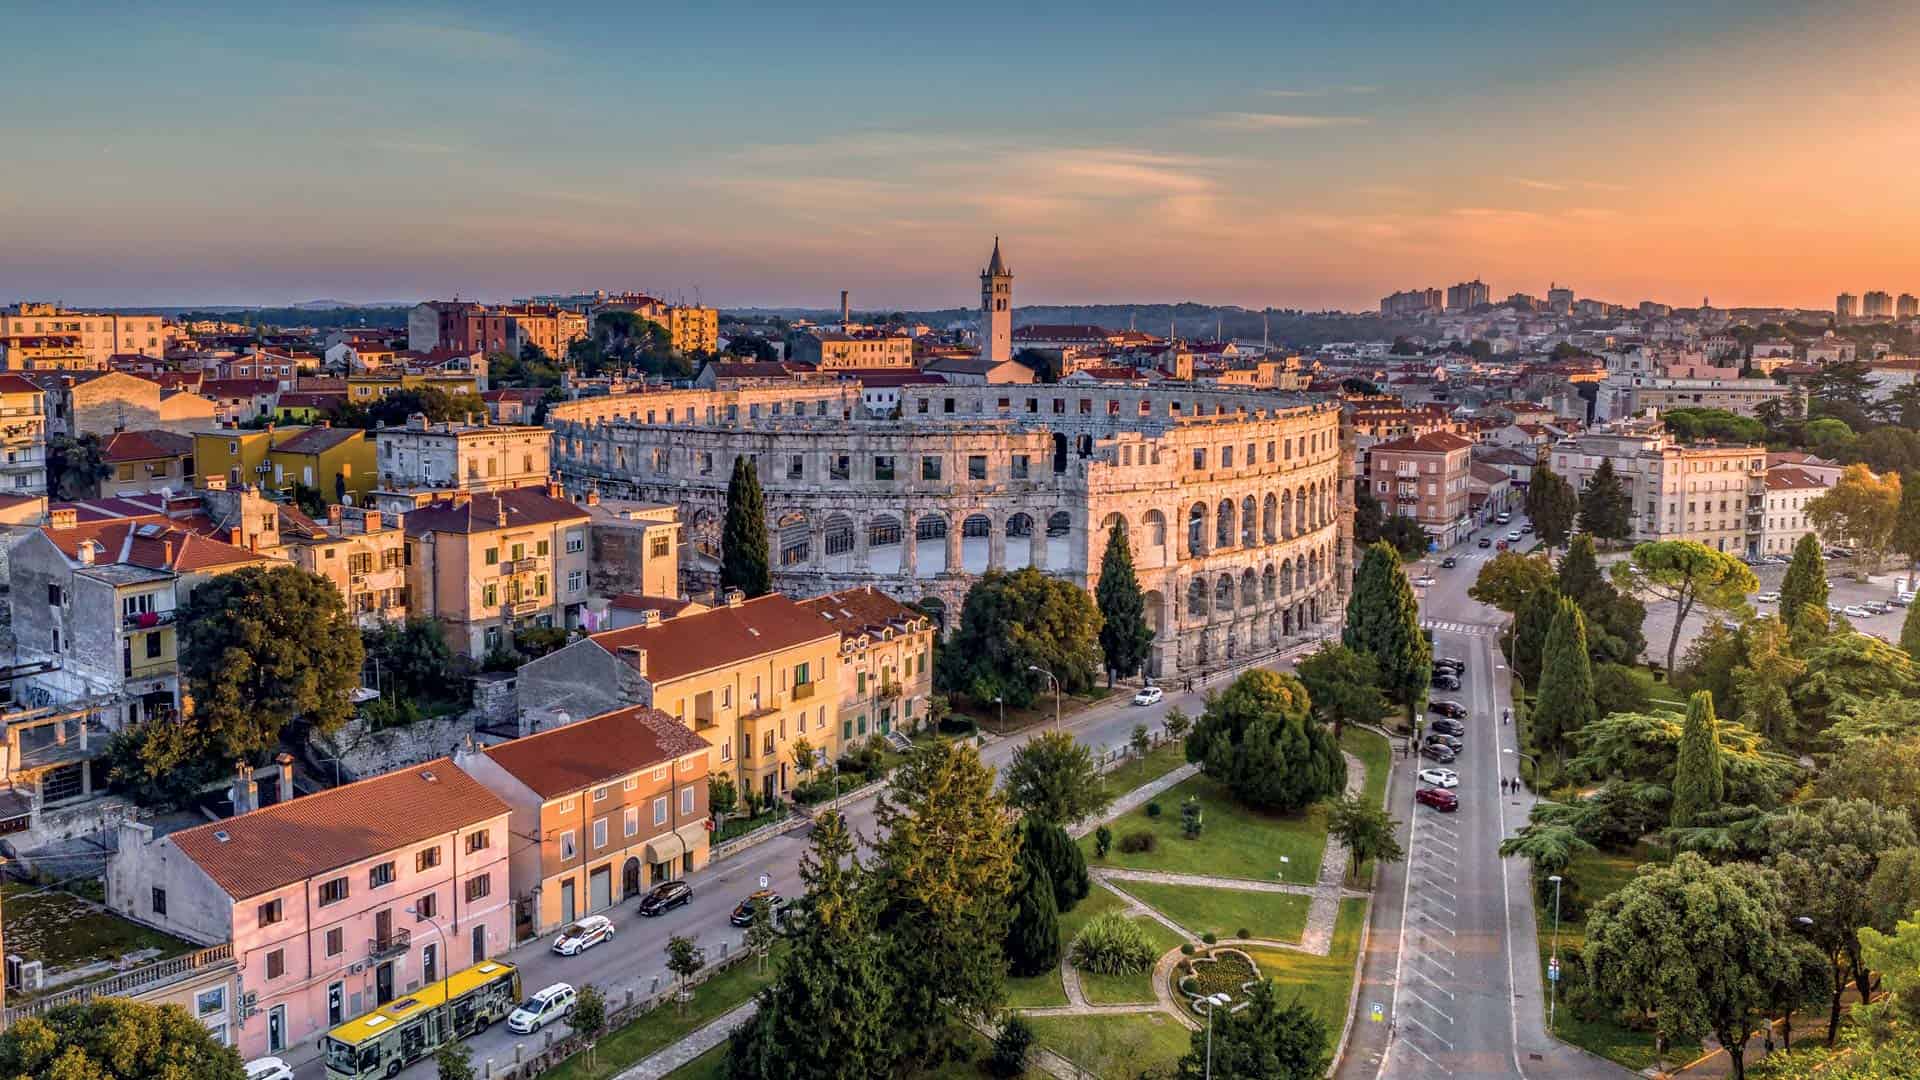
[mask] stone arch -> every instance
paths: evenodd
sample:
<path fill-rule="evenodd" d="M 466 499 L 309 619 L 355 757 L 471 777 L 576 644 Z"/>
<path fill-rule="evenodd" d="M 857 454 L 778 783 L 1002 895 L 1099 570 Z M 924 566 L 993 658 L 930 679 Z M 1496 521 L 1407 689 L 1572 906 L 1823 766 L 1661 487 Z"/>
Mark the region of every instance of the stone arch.
<path fill-rule="evenodd" d="M 721 525 L 719 516 L 712 510 L 703 508 L 695 512 L 689 526 L 689 532 L 694 550 L 700 558 L 717 563 L 720 558 Z"/>
<path fill-rule="evenodd" d="M 1189 508 L 1187 520 L 1187 553 L 1191 558 L 1207 554 L 1208 512 L 1205 502 L 1196 502 Z"/>
<path fill-rule="evenodd" d="M 1158 591 L 1148 591 L 1143 594 L 1144 618 L 1154 636 L 1149 648 L 1145 674 L 1153 679 L 1161 677 L 1164 666 L 1164 633 L 1168 618 L 1166 597 Z"/>
<path fill-rule="evenodd" d="M 1135 540 L 1142 567 L 1156 567 L 1166 565 L 1167 524 L 1165 516 L 1158 508 L 1146 512 L 1142 520 L 1141 536 Z"/>
<path fill-rule="evenodd" d="M 1213 593 L 1214 608 L 1216 613 L 1228 613 L 1232 611 L 1234 606 L 1234 580 L 1231 573 L 1223 573 L 1216 581 Z"/>
<path fill-rule="evenodd" d="M 1295 588 L 1296 567 L 1293 558 L 1290 557 L 1282 561 L 1280 573 L 1281 595 L 1291 595 Z"/>
<path fill-rule="evenodd" d="M 1294 495 L 1292 490 L 1288 488 L 1280 497 L 1281 533 L 1282 539 L 1290 539 L 1295 535 L 1294 516 Z"/>
<path fill-rule="evenodd" d="M 962 567 L 966 572 L 976 574 L 985 572 L 991 564 L 993 528 L 993 522 L 986 514 L 974 513 L 964 519 L 961 528 L 962 546 L 961 559 Z"/>
<path fill-rule="evenodd" d="M 822 540 L 823 554 L 829 569 L 844 571 L 852 569 L 856 537 L 854 521 L 850 515 L 843 512 L 836 512 L 829 515 L 825 522 Z"/>
<path fill-rule="evenodd" d="M 1262 574 L 1262 601 L 1267 604 L 1271 604 L 1276 600 L 1277 576 L 1275 566 L 1269 562 L 1264 568 Z"/>
<path fill-rule="evenodd" d="M 1304 533 L 1316 528 L 1317 524 L 1313 519 L 1314 515 L 1309 487 L 1303 485 L 1299 490 L 1298 497 L 1299 505 L 1300 531 Z"/>
<path fill-rule="evenodd" d="M 870 572 L 883 575 L 897 574 L 903 571 L 905 555 L 904 534 L 901 518 L 889 513 L 882 513 L 869 518 L 867 524 L 868 554 L 868 567 Z"/>
<path fill-rule="evenodd" d="M 1257 578 L 1254 570 L 1250 567 L 1243 571 L 1240 582 L 1240 592 L 1239 603 L 1241 607 L 1248 608 L 1257 607 L 1259 600 Z"/>
<path fill-rule="evenodd" d="M 1216 548 L 1223 550 L 1233 546 L 1236 533 L 1235 526 L 1235 507 L 1231 499 L 1221 499 L 1216 510 Z"/>
<path fill-rule="evenodd" d="M 1028 513 L 1017 512 L 1007 517 L 1004 528 L 1006 539 L 1004 562 L 1007 569 L 1021 569 L 1033 564 L 1033 546 L 1034 520 Z"/>
<path fill-rule="evenodd" d="M 1186 612 L 1189 617 L 1205 617 L 1209 612 L 1209 599 L 1208 586 L 1204 577 L 1196 576 L 1189 580 L 1186 598 Z"/>
<path fill-rule="evenodd" d="M 920 515 L 915 522 L 915 574 L 922 577 L 935 576 L 947 572 L 947 540 L 950 524 L 944 514 L 937 512 L 930 512 Z"/>
<path fill-rule="evenodd" d="M 1046 524 L 1046 569 L 1058 570 L 1068 566 L 1071 552 L 1073 517 L 1067 510 L 1057 510 L 1048 516 Z"/>
<path fill-rule="evenodd" d="M 1229 624 L 1224 630 L 1224 658 L 1228 661 L 1235 659 L 1239 652 L 1238 645 L 1238 628 Z"/>
<path fill-rule="evenodd" d="M 1242 501 L 1240 509 L 1241 523 L 1241 547 L 1246 548 L 1254 547 L 1258 544 L 1257 533 L 1259 515 L 1257 502 L 1254 496 L 1249 494 Z"/>
<path fill-rule="evenodd" d="M 1202 630 L 1196 635 L 1195 648 L 1195 658 L 1196 664 L 1203 667 L 1211 661 L 1210 634 L 1206 630 Z"/>
<path fill-rule="evenodd" d="M 776 521 L 776 541 L 778 553 L 778 566 L 784 568 L 804 567 L 811 563 L 812 555 L 812 537 L 810 523 L 804 511 L 794 509 L 781 514 Z"/>
<path fill-rule="evenodd" d="M 1274 544 L 1279 538 L 1278 530 L 1279 526 L 1279 503 L 1277 497 L 1270 492 L 1265 495 L 1263 502 L 1262 524 L 1263 542 L 1267 544 Z"/>
<path fill-rule="evenodd" d="M 947 628 L 947 608 L 945 602 L 938 597 L 928 596 L 912 605 L 925 614 L 933 623 L 937 634 L 943 634 Z"/>

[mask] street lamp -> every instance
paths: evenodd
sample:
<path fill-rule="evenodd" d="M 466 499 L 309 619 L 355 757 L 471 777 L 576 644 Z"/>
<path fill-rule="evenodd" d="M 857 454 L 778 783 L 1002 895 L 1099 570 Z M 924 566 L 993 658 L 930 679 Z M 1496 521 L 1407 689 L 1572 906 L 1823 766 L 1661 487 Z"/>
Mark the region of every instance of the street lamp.
<path fill-rule="evenodd" d="M 1502 753 L 1514 755 L 1528 762 L 1535 769 L 1537 777 L 1539 771 L 1539 767 L 1537 759 L 1533 756 L 1512 748 L 1502 748 Z"/>
<path fill-rule="evenodd" d="M 1201 998 L 1208 1004 L 1207 1015 L 1207 1025 L 1205 1071 L 1205 1076 L 1210 1080 L 1211 1076 L 1211 1032 L 1213 1015 L 1216 1009 L 1224 1007 L 1231 1002 L 1230 996 L 1224 993 L 1217 993 Z"/>
<path fill-rule="evenodd" d="M 1548 878 L 1555 885 L 1554 916 L 1554 927 L 1552 937 L 1550 969 L 1550 991 L 1549 1032 L 1555 1031 L 1554 1022 L 1557 1001 L 1557 986 L 1559 970 L 1557 943 L 1560 918 L 1560 900 L 1562 877 L 1556 874 Z"/>
<path fill-rule="evenodd" d="M 453 1015 L 448 992 L 450 985 L 450 948 L 447 937 L 435 917 L 428 915 L 423 915 L 416 906 L 409 905 L 404 910 L 406 914 L 425 919 L 434 929 L 439 939 L 440 950 L 444 955 L 437 958 L 442 973 L 443 1006 L 446 1010 L 446 1028 L 442 1035 L 450 1042 L 453 1037 Z"/>
<path fill-rule="evenodd" d="M 1000 696 L 996 696 L 993 700 L 998 708 L 999 718 L 999 724 L 1003 734 L 1005 731 L 1004 698 Z"/>
<path fill-rule="evenodd" d="M 1059 730 L 1060 722 L 1061 704 L 1060 685 L 1059 681 L 1052 672 L 1037 665 L 1030 664 L 1027 670 L 1045 675 L 1047 679 L 1051 682 L 1054 689 L 1056 698 L 1055 729 Z"/>

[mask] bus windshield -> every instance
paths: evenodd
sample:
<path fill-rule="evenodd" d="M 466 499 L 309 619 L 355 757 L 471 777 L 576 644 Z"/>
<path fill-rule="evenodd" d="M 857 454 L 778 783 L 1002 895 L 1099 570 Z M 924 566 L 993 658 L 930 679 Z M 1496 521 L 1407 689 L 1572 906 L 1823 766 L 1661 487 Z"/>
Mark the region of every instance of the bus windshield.
<path fill-rule="evenodd" d="M 355 1060 L 355 1049 L 352 1045 L 333 1038 L 324 1039 L 325 1066 L 329 1071 L 350 1076 L 355 1075 L 359 1072 Z"/>

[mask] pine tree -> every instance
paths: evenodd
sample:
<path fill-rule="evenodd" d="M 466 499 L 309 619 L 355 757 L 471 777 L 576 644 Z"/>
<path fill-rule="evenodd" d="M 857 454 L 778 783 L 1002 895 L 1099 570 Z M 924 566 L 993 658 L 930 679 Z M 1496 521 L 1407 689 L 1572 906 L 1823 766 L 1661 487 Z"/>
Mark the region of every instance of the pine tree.
<path fill-rule="evenodd" d="M 1393 546 L 1378 541 L 1366 548 L 1355 577 L 1341 640 L 1348 648 L 1371 657 L 1379 672 L 1380 684 L 1391 700 L 1405 708 L 1409 720 L 1416 716 L 1431 677 L 1432 661 L 1431 646 L 1421 631 L 1417 602 Z"/>
<path fill-rule="evenodd" d="M 728 1075 L 736 1080 L 829 1080 L 836 1077 L 888 1075 L 893 1063 L 893 1036 L 888 1027 L 893 976 L 886 966 L 867 883 L 868 871 L 858 862 L 852 837 L 841 814 L 830 812 L 819 817 L 800 865 L 805 911 L 773 982 L 760 992 L 758 1015 L 737 1031 L 729 1050 Z"/>
<path fill-rule="evenodd" d="M 1646 613 L 1644 604 L 1635 597 L 1623 595 L 1616 589 L 1598 563 L 1593 536 L 1582 534 L 1572 539 L 1558 566 L 1556 581 L 1560 593 L 1577 603 L 1586 621 L 1590 647 L 1596 663 L 1634 663 L 1646 645 L 1642 627 Z"/>
<path fill-rule="evenodd" d="M 1024 819 L 1022 827 L 1022 858 L 1032 862 L 1044 871 L 1053 891 L 1055 910 L 1060 913 L 1068 913 L 1090 893 L 1091 883 L 1084 855 L 1063 827 L 1030 814 Z"/>
<path fill-rule="evenodd" d="M 1817 537 L 1811 532 L 1803 535 L 1796 544 L 1792 561 L 1784 577 L 1780 592 L 1779 611 L 1782 622 L 1790 628 L 1796 625 L 1802 606 L 1810 606 L 1824 611 L 1828 601 L 1829 588 L 1825 571 L 1823 554 Z"/>
<path fill-rule="evenodd" d="M 1556 613 L 1563 598 L 1557 589 L 1549 587 L 1536 590 L 1528 595 L 1517 612 L 1513 625 L 1510 661 L 1514 675 L 1528 688 L 1536 688 L 1540 680 L 1547 640 Z"/>
<path fill-rule="evenodd" d="M 736 457 L 728 488 L 725 523 L 722 538 L 721 587 L 740 589 L 748 599 L 771 592 L 771 576 L 765 504 L 755 467 L 751 459 L 744 455 Z"/>
<path fill-rule="evenodd" d="M 1906 558 L 1909 589 L 1915 582 L 1915 564 L 1920 561 L 1920 472 L 1908 472 L 1902 476 L 1901 495 L 1890 545 L 1891 549 Z"/>
<path fill-rule="evenodd" d="M 1051 970 L 1059 963 L 1061 951 L 1060 931 L 1054 889 L 1049 880 L 1049 870 L 1033 852 L 1023 853 L 1016 865 L 1021 881 L 1008 931 L 1005 948 L 1011 972 L 1015 977 L 1030 977 Z"/>
<path fill-rule="evenodd" d="M 1615 472 L 1610 458 L 1603 458 L 1580 495 L 1579 524 L 1582 530 L 1604 540 L 1625 540 L 1631 532 L 1631 499 Z"/>
<path fill-rule="evenodd" d="M 1571 600 L 1563 598 L 1559 601 L 1544 649 L 1538 696 L 1533 709 L 1533 736 L 1540 748 L 1560 750 L 1566 737 L 1581 729 L 1595 717 L 1594 683 L 1583 617 Z"/>
<path fill-rule="evenodd" d="M 1909 607 L 1903 622 L 1899 645 L 1911 657 L 1920 662 L 1920 603 L 1913 603 Z"/>
<path fill-rule="evenodd" d="M 1102 561 L 1096 596 L 1097 604 L 1102 620 L 1099 638 L 1107 669 L 1109 688 L 1116 676 L 1131 677 L 1139 672 L 1147 660 L 1154 635 L 1146 620 L 1145 606 L 1133 563 L 1126 527 L 1123 522 L 1111 530 Z"/>
<path fill-rule="evenodd" d="M 1685 722 L 1677 749 L 1674 779 L 1671 825 L 1676 828 L 1690 828 L 1702 814 L 1718 808 L 1725 799 L 1726 788 L 1712 695 L 1703 689 L 1691 695 Z"/>

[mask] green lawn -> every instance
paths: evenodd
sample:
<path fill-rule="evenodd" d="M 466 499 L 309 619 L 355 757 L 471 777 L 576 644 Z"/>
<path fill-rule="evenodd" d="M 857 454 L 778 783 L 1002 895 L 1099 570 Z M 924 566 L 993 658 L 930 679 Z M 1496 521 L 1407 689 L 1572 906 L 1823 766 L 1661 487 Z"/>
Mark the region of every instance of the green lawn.
<path fill-rule="evenodd" d="M 1381 806 L 1384 802 L 1392 760 L 1392 749 L 1387 739 L 1376 732 L 1354 727 L 1345 727 L 1342 733 L 1341 743 L 1343 750 L 1360 758 L 1366 771 L 1365 798 L 1369 805 Z"/>
<path fill-rule="evenodd" d="M 1156 798 L 1163 814 L 1151 819 L 1144 804 L 1110 823 L 1115 842 L 1105 861 L 1095 859 L 1092 834 L 1079 841 L 1090 864 L 1169 872 L 1310 884 L 1316 880 L 1325 844 L 1326 808 L 1320 803 L 1296 815 L 1268 815 L 1238 805 L 1224 785 L 1204 776 L 1193 776 Z M 1192 841 L 1182 835 L 1180 807 L 1190 795 L 1198 797 L 1203 813 L 1203 833 Z M 1129 833 L 1145 830 L 1157 836 L 1155 851 L 1129 854 L 1121 852 L 1121 840 Z"/>
<path fill-rule="evenodd" d="M 111 961 L 129 953 L 150 949 L 158 950 L 157 960 L 194 951 L 193 944 L 128 920 L 66 892 L 23 883 L 0 885 L 0 911 L 4 918 L 4 940 L 7 952 L 42 961 L 50 975 L 65 969 L 100 961 Z"/>
<path fill-rule="evenodd" d="M 1303 933 L 1310 898 L 1304 895 L 1119 880 L 1119 887 L 1198 936 L 1209 931 L 1222 938 L 1239 936 L 1239 929 L 1248 929 L 1253 937 L 1297 943 Z"/>
<path fill-rule="evenodd" d="M 1007 1008 L 1027 1008 L 1064 1005 L 1068 1004 L 1059 967 L 1056 965 L 1040 975 L 1023 978 L 1007 976 L 1005 982 Z M 1064 951 L 1068 944 L 1068 940 L 1063 934 L 1062 947 Z"/>
<path fill-rule="evenodd" d="M 618 1073 L 702 1027 L 748 999 L 770 980 L 777 967 L 777 956 L 768 959 L 766 975 L 758 974 L 757 962 L 750 960 L 737 964 L 697 987 L 683 1017 L 670 1002 L 607 1036 L 598 1043 L 597 1068 L 588 1069 L 584 1055 L 576 1055 L 543 1075 L 550 1080 L 600 1080 Z"/>
<path fill-rule="evenodd" d="M 1568 1009 L 1556 1010 L 1555 1033 L 1564 1040 L 1636 1071 L 1656 1063 L 1653 1031 L 1632 1028 L 1609 1019 L 1583 1020 Z M 1628 854 L 1585 852 L 1575 857 L 1564 874 L 1579 883 L 1582 899 L 1589 907 L 1629 882 L 1639 864 L 1654 856 L 1639 850 Z M 1553 941 L 1554 915 L 1551 894 L 1543 901 L 1536 895 L 1536 915 L 1543 984 Z M 1561 948 L 1579 948 L 1584 942 L 1584 920 L 1561 920 L 1558 938 Z M 1691 1060 L 1701 1052 L 1698 1041 L 1670 1045 L 1665 1061 L 1670 1065 Z"/>
<path fill-rule="evenodd" d="M 1348 899 L 1341 902 L 1329 955 L 1322 957 L 1293 951 L 1246 949 L 1263 975 L 1274 980 L 1280 1001 L 1298 1000 L 1326 1021 L 1330 1037 L 1336 1044 L 1344 1027 L 1353 980 L 1355 959 L 1366 914 L 1365 900 Z"/>
<path fill-rule="evenodd" d="M 1184 742 L 1168 742 L 1154 749 L 1144 758 L 1131 758 L 1106 775 L 1106 789 L 1116 797 L 1145 785 L 1186 764 Z"/>
<path fill-rule="evenodd" d="M 913 1080 L 980 1080 L 985 1074 L 980 1064 L 991 1048 L 984 1037 L 971 1034 L 972 1060 L 952 1062 L 936 1070 L 914 1074 Z M 668 1080 L 724 1080 L 727 1045 L 723 1043 L 668 1074 Z"/>
<path fill-rule="evenodd" d="M 1129 975 L 1103 975 L 1081 971 L 1079 975 L 1083 996 L 1091 1004 L 1119 1004 L 1151 1002 L 1157 999 L 1152 983 L 1153 969 L 1150 965 L 1146 971 Z M 1152 918 L 1143 915 L 1134 917 L 1156 949 L 1155 961 L 1165 953 L 1179 947 L 1184 941 L 1178 934 Z"/>
<path fill-rule="evenodd" d="M 1124 1079 L 1138 1076 L 1147 1069 L 1170 1067 L 1187 1052 L 1191 1044 L 1190 1031 L 1164 1012 L 1114 1015 L 1028 1017 L 1038 1042 L 1098 1077 Z"/>

